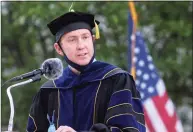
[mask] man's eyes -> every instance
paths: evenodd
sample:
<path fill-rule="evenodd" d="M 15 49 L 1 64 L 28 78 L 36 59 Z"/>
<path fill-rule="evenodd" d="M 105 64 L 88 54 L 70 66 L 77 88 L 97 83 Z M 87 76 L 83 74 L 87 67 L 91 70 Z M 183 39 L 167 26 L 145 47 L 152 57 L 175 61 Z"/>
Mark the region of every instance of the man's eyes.
<path fill-rule="evenodd" d="M 72 42 L 76 40 L 75 38 L 71 38 L 67 40 L 70 42 Z"/>
<path fill-rule="evenodd" d="M 71 42 L 73 42 L 78 40 L 78 38 L 70 38 L 66 41 Z M 82 36 L 82 40 L 85 40 L 89 38 L 91 36 Z"/>
<path fill-rule="evenodd" d="M 87 39 L 89 37 L 85 36 L 84 35 L 83 39 Z"/>
<path fill-rule="evenodd" d="M 83 39 L 88 39 L 90 37 L 88 36 L 83 36 Z"/>

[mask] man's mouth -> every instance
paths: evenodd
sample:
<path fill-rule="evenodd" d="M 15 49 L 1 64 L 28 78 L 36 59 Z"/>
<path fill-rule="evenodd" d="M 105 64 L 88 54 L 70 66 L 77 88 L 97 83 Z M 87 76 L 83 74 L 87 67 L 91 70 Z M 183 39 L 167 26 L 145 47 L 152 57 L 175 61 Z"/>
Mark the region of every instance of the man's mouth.
<path fill-rule="evenodd" d="M 82 57 L 88 54 L 86 53 L 81 53 L 83 54 L 78 54 L 78 56 Z"/>

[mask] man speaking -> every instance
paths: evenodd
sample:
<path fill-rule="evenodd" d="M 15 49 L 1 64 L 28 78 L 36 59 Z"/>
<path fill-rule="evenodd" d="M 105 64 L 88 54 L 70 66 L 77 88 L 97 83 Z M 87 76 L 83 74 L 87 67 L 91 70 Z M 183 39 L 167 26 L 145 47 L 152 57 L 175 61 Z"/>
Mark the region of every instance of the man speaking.
<path fill-rule="evenodd" d="M 54 46 L 56 52 L 64 58 L 68 65 L 63 71 L 62 76 L 57 79 L 47 82 L 41 86 L 41 88 L 34 98 L 31 106 L 28 120 L 27 131 L 45 132 L 50 131 L 63 132 L 86 131 L 107 132 L 114 131 L 123 132 L 121 131 L 134 132 L 145 132 L 145 125 L 144 114 L 139 93 L 135 86 L 135 83 L 131 75 L 127 72 L 118 67 L 95 59 L 95 42 L 100 36 L 98 27 L 99 23 L 94 17 L 94 15 L 80 12 L 69 12 L 51 21 L 48 25 L 48 27 L 56 39 Z M 91 30 L 95 28 L 95 36 Z"/>

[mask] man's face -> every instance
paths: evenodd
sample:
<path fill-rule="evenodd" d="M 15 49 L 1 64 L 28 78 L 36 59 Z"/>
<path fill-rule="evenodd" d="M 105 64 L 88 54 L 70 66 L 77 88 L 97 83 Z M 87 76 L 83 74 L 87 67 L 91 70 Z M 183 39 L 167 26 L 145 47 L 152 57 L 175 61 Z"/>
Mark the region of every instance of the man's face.
<path fill-rule="evenodd" d="M 94 53 L 93 38 L 89 30 L 85 29 L 77 29 L 79 30 L 72 31 L 68 33 L 67 33 L 61 37 L 60 44 L 64 52 L 68 59 L 75 63 L 79 65 L 87 65 L 90 61 Z M 55 43 L 54 46 L 59 55 L 63 55 L 62 51 L 61 50 L 58 45 L 58 43 Z"/>

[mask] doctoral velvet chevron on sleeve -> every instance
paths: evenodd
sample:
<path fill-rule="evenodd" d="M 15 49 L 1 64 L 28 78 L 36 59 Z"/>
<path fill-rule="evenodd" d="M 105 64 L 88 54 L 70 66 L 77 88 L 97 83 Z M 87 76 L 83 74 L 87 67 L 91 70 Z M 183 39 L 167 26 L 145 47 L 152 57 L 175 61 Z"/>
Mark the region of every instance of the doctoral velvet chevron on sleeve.
<path fill-rule="evenodd" d="M 107 112 L 105 118 L 105 124 L 110 127 L 110 130 L 113 131 L 119 131 L 138 132 L 145 132 L 145 125 L 144 114 L 141 102 L 139 93 L 136 88 L 135 85 L 133 78 L 128 74 L 121 74 L 114 82 L 113 92 L 110 98 L 109 104 L 108 105 Z"/>

